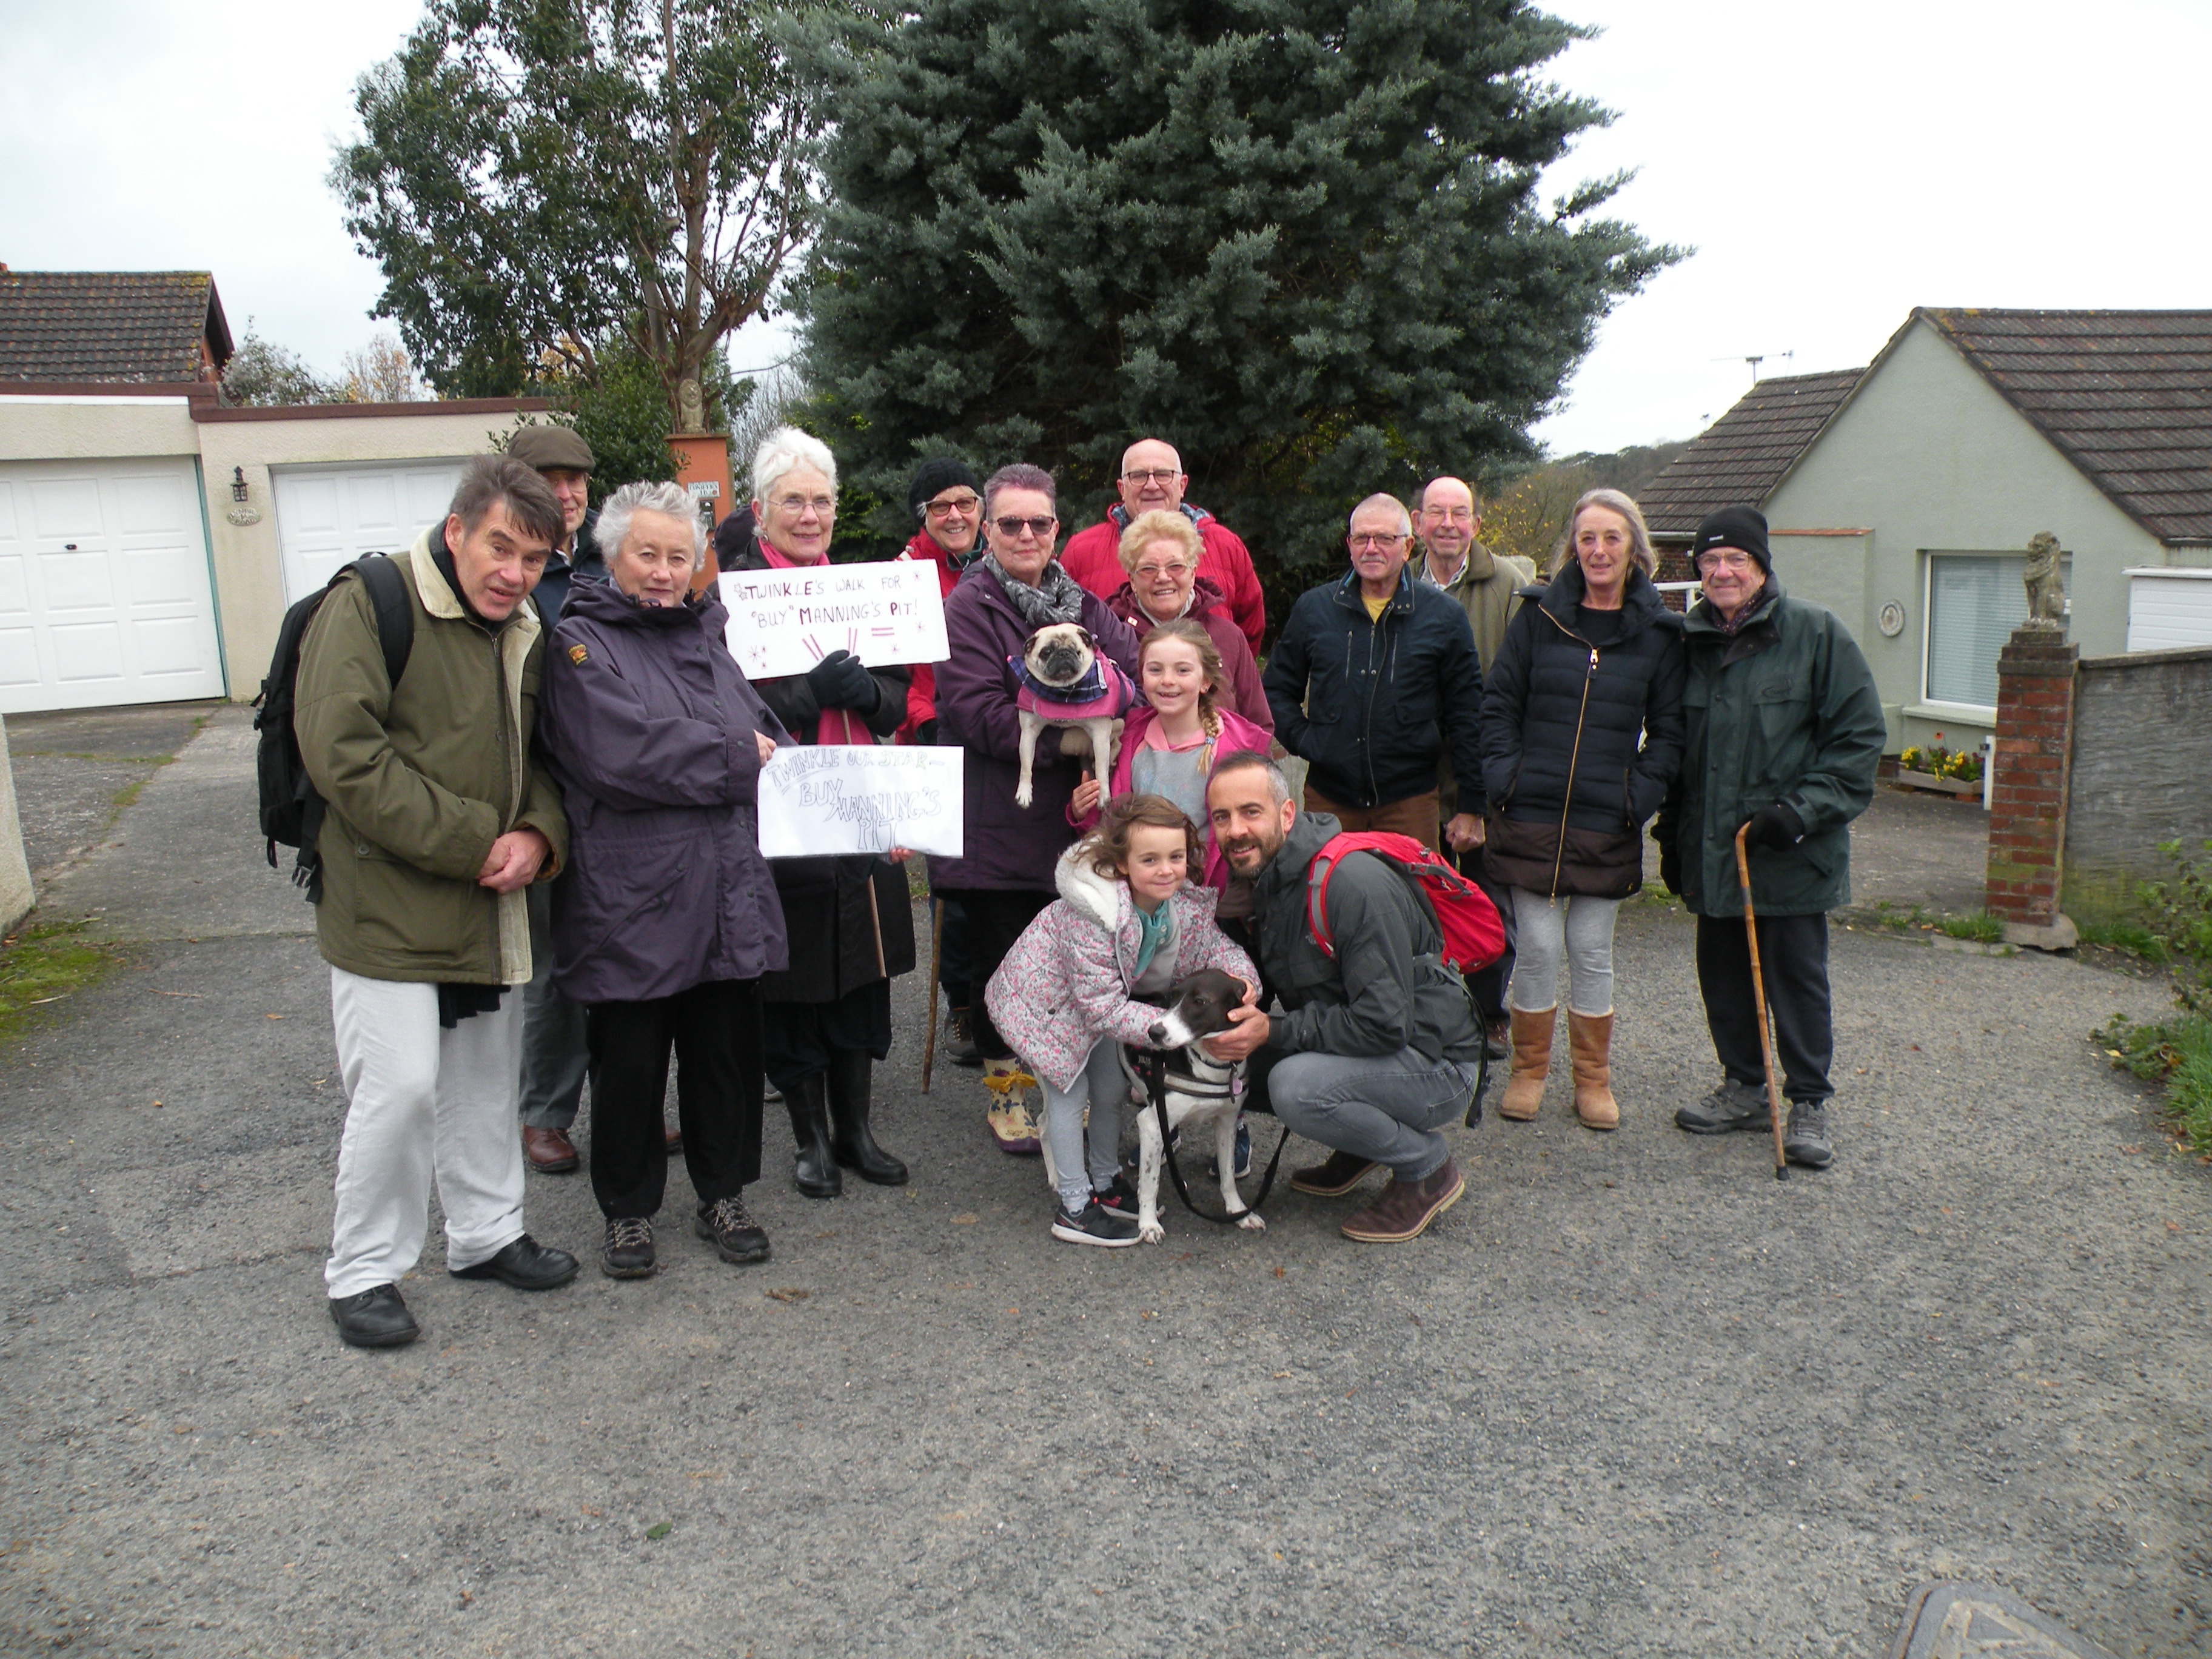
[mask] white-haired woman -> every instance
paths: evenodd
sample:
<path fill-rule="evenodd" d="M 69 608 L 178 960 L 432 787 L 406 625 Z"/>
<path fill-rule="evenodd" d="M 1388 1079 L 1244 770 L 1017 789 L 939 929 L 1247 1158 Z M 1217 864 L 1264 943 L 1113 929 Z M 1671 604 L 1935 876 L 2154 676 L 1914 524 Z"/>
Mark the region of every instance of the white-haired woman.
<path fill-rule="evenodd" d="M 915 938 L 901 848 L 889 859 L 871 855 L 777 860 L 773 866 L 791 940 L 789 967 L 764 977 L 768 1076 L 785 1098 L 797 1144 L 794 1182 L 807 1197 L 832 1198 L 842 1192 L 841 1166 L 878 1185 L 902 1185 L 908 1177 L 905 1164 L 877 1145 L 872 1130 L 872 1064 L 887 1057 L 891 1039 L 890 980 L 915 966 Z M 827 562 L 834 528 L 837 482 L 835 459 L 820 441 L 787 426 L 772 432 L 761 444 L 752 464 L 753 539 L 730 562 L 738 570 L 812 566 Z M 903 667 L 869 668 L 842 649 L 831 652 L 805 674 L 758 681 L 756 690 L 797 742 L 870 744 L 890 736 L 905 718 L 909 676 Z"/>
<path fill-rule="evenodd" d="M 602 509 L 598 532 L 607 580 L 574 585 L 548 653 L 536 731 L 562 789 L 572 836 L 569 866 L 554 890 L 555 987 L 585 1008 L 592 1094 L 591 1181 L 607 1223 L 602 1269 L 611 1278 L 644 1277 L 657 1265 L 652 1223 L 664 1196 L 666 1161 L 661 1107 L 672 1047 L 677 1058 L 681 1146 L 699 1203 L 695 1226 L 731 1262 L 765 1261 L 770 1245 L 741 1198 L 760 1171 L 763 1044 L 758 981 L 786 965 L 783 912 L 758 845 L 756 804 L 758 773 L 786 732 L 747 682 L 725 643 L 726 611 L 713 592 L 689 592 L 704 541 L 690 498 L 674 483 L 634 483 L 617 491 Z"/>
<path fill-rule="evenodd" d="M 1586 1127 L 1610 1131 L 1620 1120 L 1610 1085 L 1613 928 L 1620 902 L 1642 885 L 1642 829 L 1661 805 L 1681 757 L 1686 671 L 1682 617 L 1666 608 L 1652 580 L 1656 562 L 1637 503 L 1617 489 L 1596 489 L 1577 501 L 1552 562 L 1548 584 L 1528 587 L 1486 680 L 1481 722 L 1483 771 L 1489 806 L 1485 870 L 1510 890 L 1518 933 L 1510 992 L 1512 1069 L 1498 1113 L 1520 1121 L 1537 1115 L 1550 1060 L 1562 959 L 1570 975 L 1569 1017 L 1576 1115 Z"/>

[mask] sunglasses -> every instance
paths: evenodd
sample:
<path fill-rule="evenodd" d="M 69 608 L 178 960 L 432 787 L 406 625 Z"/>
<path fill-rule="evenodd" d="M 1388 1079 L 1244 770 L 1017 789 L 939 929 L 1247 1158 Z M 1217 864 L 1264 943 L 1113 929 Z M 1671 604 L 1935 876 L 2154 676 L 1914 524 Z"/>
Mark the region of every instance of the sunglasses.
<path fill-rule="evenodd" d="M 1035 538 L 1042 539 L 1048 536 L 1057 520 L 1052 517 L 999 517 L 993 520 L 994 526 L 1001 536 L 1012 539 L 1019 536 L 1025 526 Z"/>

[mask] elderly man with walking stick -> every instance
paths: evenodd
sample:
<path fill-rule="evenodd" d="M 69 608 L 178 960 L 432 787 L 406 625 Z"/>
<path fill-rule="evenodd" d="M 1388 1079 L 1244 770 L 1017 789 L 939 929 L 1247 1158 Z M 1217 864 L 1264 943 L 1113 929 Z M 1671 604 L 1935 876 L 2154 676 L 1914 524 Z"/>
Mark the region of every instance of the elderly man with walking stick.
<path fill-rule="evenodd" d="M 1826 1169 L 1834 1156 L 1827 1115 L 1832 1042 L 1826 912 L 1849 899 L 1849 823 L 1868 807 L 1887 731 L 1876 686 L 1862 653 L 1840 620 L 1820 606 L 1787 597 L 1773 574 L 1765 519 L 1751 507 L 1728 507 L 1705 519 L 1691 549 L 1705 592 L 1686 619 L 1687 674 L 1684 764 L 1655 826 L 1663 883 L 1698 915 L 1697 966 L 1710 1029 L 1725 1077 L 1710 1095 L 1675 1113 L 1677 1127 L 1702 1135 L 1769 1127 L 1765 1047 L 1752 955 L 1753 931 L 1790 1109 L 1783 1149 L 1790 1163 Z M 1753 923 L 1747 927 L 1735 842 L 1744 830 Z"/>

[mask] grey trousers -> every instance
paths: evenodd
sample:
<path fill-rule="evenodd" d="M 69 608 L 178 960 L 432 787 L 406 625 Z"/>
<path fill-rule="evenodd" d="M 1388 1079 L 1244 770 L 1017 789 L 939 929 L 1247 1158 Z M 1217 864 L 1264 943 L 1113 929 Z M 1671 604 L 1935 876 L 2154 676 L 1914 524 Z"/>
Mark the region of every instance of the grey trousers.
<path fill-rule="evenodd" d="M 523 991 L 522 1052 L 519 1112 L 521 1123 L 531 1127 L 569 1129 L 577 1115 L 588 1061 L 585 1007 L 562 995 L 552 985 L 553 951 L 550 937 L 550 885 L 538 884 L 526 890 L 534 974 Z"/>
<path fill-rule="evenodd" d="M 1081 1073 L 1065 1093 L 1045 1081 L 1045 1132 L 1052 1155 L 1060 1203 L 1072 1214 L 1081 1214 L 1093 1193 L 1109 1188 L 1120 1168 L 1119 1144 L 1122 1108 L 1129 1087 L 1121 1066 L 1118 1043 L 1110 1037 L 1097 1039 Z M 1084 1121 L 1086 1107 L 1090 1115 L 1087 1133 Z"/>
<path fill-rule="evenodd" d="M 1278 1061 L 1268 1074 L 1269 1096 L 1276 1115 L 1288 1129 L 1331 1148 L 1382 1163 L 1400 1180 L 1418 1181 L 1433 1174 L 1449 1160 L 1449 1146 L 1441 1127 L 1466 1111 L 1478 1078 L 1477 1061 L 1431 1060 L 1408 1047 L 1391 1055 L 1349 1057 L 1316 1053 L 1293 1054 Z"/>

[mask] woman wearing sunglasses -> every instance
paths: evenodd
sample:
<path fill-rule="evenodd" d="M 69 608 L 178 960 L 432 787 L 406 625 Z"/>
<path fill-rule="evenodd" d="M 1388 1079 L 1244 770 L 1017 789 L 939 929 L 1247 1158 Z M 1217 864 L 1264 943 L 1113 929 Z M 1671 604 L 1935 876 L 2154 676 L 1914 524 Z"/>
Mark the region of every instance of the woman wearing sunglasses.
<path fill-rule="evenodd" d="M 971 978 L 976 987 L 987 983 L 1030 920 L 1056 898 L 1054 868 L 1074 836 L 1066 809 L 1084 774 L 1082 759 L 1063 756 L 1050 739 L 1037 744 L 1030 805 L 1017 805 L 1019 726 L 1010 659 L 1018 659 L 1031 633 L 1054 623 L 1074 623 L 1089 631 L 1095 650 L 1134 678 L 1139 670 L 1137 638 L 1102 599 L 1083 590 L 1054 559 L 1059 528 L 1054 482 L 1042 469 L 1020 463 L 1000 469 L 982 489 L 985 552 L 970 564 L 945 605 L 950 656 L 937 670 L 937 742 L 964 750 L 964 857 L 930 859 L 933 891 L 963 906 L 969 919 Z M 1029 1092 L 1036 1088 L 977 1000 L 971 1010 L 972 1034 L 984 1062 L 989 1127 L 1000 1148 L 1011 1153 L 1037 1153 L 1040 1136 Z"/>

